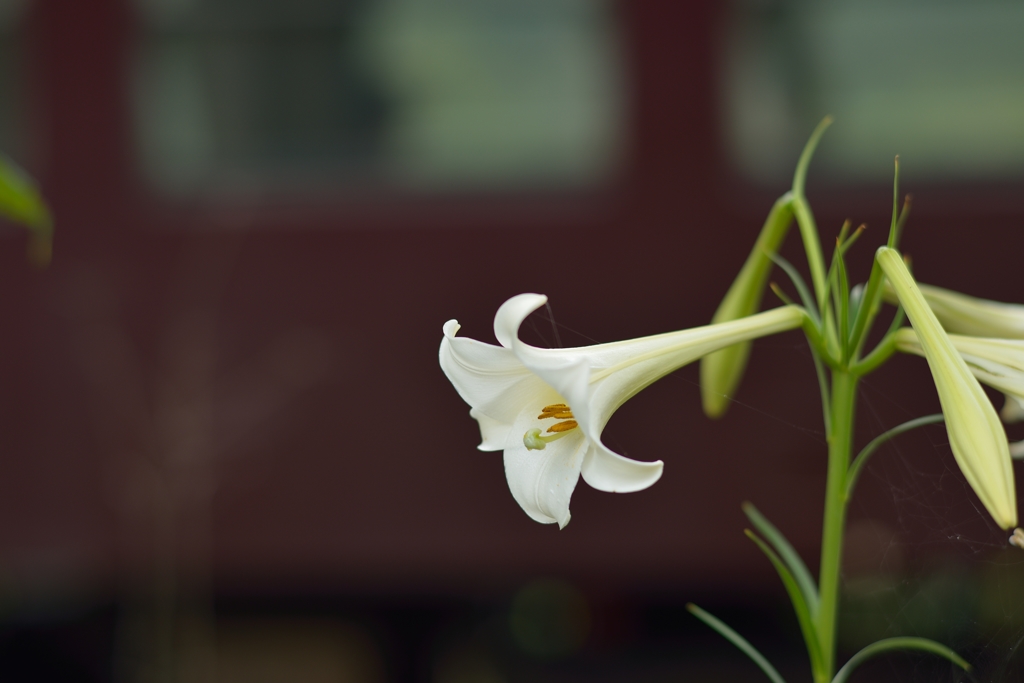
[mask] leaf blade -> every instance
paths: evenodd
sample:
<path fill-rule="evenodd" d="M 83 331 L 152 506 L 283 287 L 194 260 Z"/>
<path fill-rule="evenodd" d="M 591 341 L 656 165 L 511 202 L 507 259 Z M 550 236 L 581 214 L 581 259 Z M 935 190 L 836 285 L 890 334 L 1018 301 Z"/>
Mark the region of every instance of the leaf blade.
<path fill-rule="evenodd" d="M 844 683 L 856 667 L 869 659 L 889 651 L 913 649 L 924 651 L 943 657 L 968 672 L 972 669 L 971 665 L 950 648 L 929 639 L 916 637 L 895 637 L 878 641 L 865 647 L 848 660 L 832 679 L 832 683 Z"/>
<path fill-rule="evenodd" d="M 778 672 L 759 651 L 744 638 L 720 620 L 690 602 L 686 607 L 689 612 L 728 640 L 750 658 L 768 677 L 774 683 L 787 683 Z"/>
<path fill-rule="evenodd" d="M 824 664 L 815 624 L 815 620 L 812 616 L 809 607 L 797 582 L 788 568 L 771 547 L 750 530 L 745 530 L 746 535 L 756 544 L 768 558 L 776 569 L 786 589 L 794 608 L 808 652 L 812 671 L 815 680 L 821 680 Z"/>
<path fill-rule="evenodd" d="M 764 537 L 790 570 L 806 600 L 813 617 L 817 617 L 819 599 L 816 582 L 799 555 L 780 531 L 750 502 L 746 502 L 741 506 L 743 511 L 760 534 Z"/>

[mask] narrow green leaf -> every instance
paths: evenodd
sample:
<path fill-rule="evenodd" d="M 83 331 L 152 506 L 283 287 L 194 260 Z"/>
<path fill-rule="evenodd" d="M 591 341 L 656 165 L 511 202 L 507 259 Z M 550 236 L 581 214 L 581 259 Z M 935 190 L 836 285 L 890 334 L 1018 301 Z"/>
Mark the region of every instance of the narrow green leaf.
<path fill-rule="evenodd" d="M 821 305 L 824 305 L 825 271 L 818 233 L 810 208 L 805 198 L 805 186 L 808 167 L 822 136 L 833 120 L 831 116 L 826 116 L 816 127 L 804 148 L 799 159 L 794 175 L 792 188 L 794 213 L 802 237 L 815 291 Z"/>
<path fill-rule="evenodd" d="M 909 216 L 912 200 L 911 195 L 905 195 L 903 206 L 900 212 L 895 228 L 896 239 L 895 240 L 898 246 L 904 227 Z"/>
<path fill-rule="evenodd" d="M 872 266 L 868 282 L 865 288 L 861 304 L 858 309 L 849 337 L 851 347 L 856 354 L 862 346 L 870 329 L 870 325 L 878 310 L 880 304 L 884 274 L 876 260 Z"/>
<path fill-rule="evenodd" d="M 826 276 L 822 251 L 815 220 L 809 204 L 802 195 L 795 195 L 793 199 L 793 212 L 803 241 L 814 290 L 822 307 L 825 300 Z"/>
<path fill-rule="evenodd" d="M 816 583 L 799 555 L 781 532 L 750 502 L 744 502 L 741 508 L 758 532 L 762 534 L 771 546 L 778 554 L 792 573 L 804 596 L 813 617 L 817 617 L 818 604 L 819 600 Z"/>
<path fill-rule="evenodd" d="M 884 291 L 884 278 L 880 266 L 876 260 L 873 265 L 862 303 L 858 310 L 850 336 L 850 342 L 854 357 L 858 354 L 866 339 L 872 321 L 879 311 Z M 898 244 L 905 224 L 909 216 L 911 204 L 911 197 L 907 195 L 898 217 L 890 227 L 890 240 Z M 894 194 L 896 189 L 894 180 Z"/>
<path fill-rule="evenodd" d="M 781 289 L 777 283 L 772 282 L 769 286 L 773 292 L 784 304 L 789 305 L 799 305 Z"/>
<path fill-rule="evenodd" d="M 818 307 L 811 293 L 802 277 L 793 265 L 777 253 L 771 252 L 766 252 L 767 257 L 784 271 L 790 279 L 797 290 L 804 307 L 815 321 L 820 324 L 820 317 L 818 313 Z"/>
<path fill-rule="evenodd" d="M 754 663 L 758 665 L 773 683 L 785 683 L 785 681 L 777 671 L 762 654 L 757 651 L 749 642 L 720 620 L 690 602 L 687 606 L 688 611 L 728 640 L 750 658 Z"/>
<path fill-rule="evenodd" d="M 880 265 L 876 259 L 873 264 L 869 280 L 865 288 L 850 335 L 850 344 L 853 351 L 852 357 L 856 357 L 868 335 L 872 321 L 878 313 L 883 298 L 885 278 Z M 896 225 L 897 234 L 901 230 L 909 211 L 910 198 L 908 196 Z M 893 332 L 903 323 L 904 310 L 899 306 L 896 315 L 890 326 L 889 335 Z"/>
<path fill-rule="evenodd" d="M 970 671 L 972 666 L 951 649 L 934 641 L 928 639 L 915 637 L 895 637 L 878 641 L 865 647 L 852 657 L 847 662 L 836 674 L 831 683 L 844 683 L 856 667 L 873 657 L 886 652 L 898 650 L 919 650 L 940 656 L 948 660 L 965 671 Z"/>
<path fill-rule="evenodd" d="M 824 298 L 828 298 L 828 294 L 835 294 L 834 284 L 836 280 L 836 255 L 834 251 L 833 258 L 828 266 L 828 271 L 825 275 L 825 287 Z M 840 249 L 847 232 L 850 228 L 850 221 L 845 221 L 839 232 L 839 237 L 836 241 L 836 250 Z"/>
<path fill-rule="evenodd" d="M 831 433 L 831 396 L 829 380 L 820 354 L 812 345 L 811 354 L 817 376 L 823 413 L 823 423 L 826 435 Z"/>
<path fill-rule="evenodd" d="M 838 280 L 836 294 L 839 319 L 839 333 L 843 358 L 849 359 L 849 335 L 850 329 L 849 322 L 850 318 L 849 311 L 849 282 L 841 243 L 837 243 L 836 252 L 834 257 L 836 266 Z"/>
<path fill-rule="evenodd" d="M 919 427 L 941 422 L 945 419 L 943 414 L 939 413 L 918 418 L 908 421 L 886 431 L 867 444 L 856 457 L 848 470 L 846 478 L 846 491 L 845 495 L 847 500 L 851 498 L 853 490 L 866 462 L 878 447 L 895 437 L 903 433 Z"/>
<path fill-rule="evenodd" d="M 801 153 L 794 175 L 792 190 L 795 195 L 803 195 L 807 173 L 810 162 L 823 134 L 833 121 L 832 116 L 826 116 L 822 120 L 816 127 Z"/>
<path fill-rule="evenodd" d="M 899 156 L 896 154 L 894 164 L 893 204 L 890 231 L 887 242 L 887 246 L 892 249 L 896 249 L 898 242 L 898 233 L 897 229 L 899 208 L 898 201 L 899 192 L 898 188 L 899 182 Z"/>
<path fill-rule="evenodd" d="M 841 248 L 844 255 L 856 242 L 866 229 L 866 224 L 862 224 L 845 240 L 841 241 Z"/>
<path fill-rule="evenodd" d="M 815 620 L 799 584 L 787 566 L 771 547 L 750 530 L 745 530 L 745 534 L 756 544 L 768 558 L 776 569 L 786 589 L 794 608 L 808 652 L 813 676 L 816 681 L 820 679 L 823 667 L 823 660 L 815 626 Z"/>

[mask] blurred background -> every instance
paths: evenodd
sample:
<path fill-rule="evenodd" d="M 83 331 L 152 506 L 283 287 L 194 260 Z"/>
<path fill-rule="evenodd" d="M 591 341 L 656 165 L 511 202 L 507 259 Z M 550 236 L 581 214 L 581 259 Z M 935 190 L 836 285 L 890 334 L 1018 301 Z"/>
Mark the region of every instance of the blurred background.
<path fill-rule="evenodd" d="M 846 218 L 870 227 L 851 255 L 852 278 L 863 279 L 888 227 L 894 154 L 915 207 L 903 242 L 922 281 L 998 300 L 1024 301 L 1019 259 L 1024 243 L 1024 6 L 1015 2 L 739 0 L 733 3 L 584 0 L 3 0 L 0 4 L 0 148 L 38 179 L 57 221 L 53 264 L 41 271 L 26 263 L 18 230 L 7 224 L 0 254 L 0 676 L 4 681 L 497 682 L 761 680 L 761 672 L 683 610 L 690 600 L 726 619 L 766 653 L 791 681 L 808 679 L 797 626 L 773 569 L 743 534 L 742 501 L 754 501 L 815 569 L 825 470 L 825 447 L 813 365 L 799 332 L 758 341 L 744 385 L 726 417 L 710 422 L 700 411 L 696 366 L 681 370 L 624 405 L 606 429 L 606 444 L 636 460 L 665 460 L 665 477 L 649 491 L 620 497 L 579 486 L 565 531 L 528 520 L 507 491 L 500 454 L 477 452 L 478 428 L 436 364 L 442 323 L 457 317 L 464 335 L 492 342 L 493 311 L 511 294 L 547 293 L 552 306 L 529 320 L 523 337 L 539 345 L 575 347 L 707 323 L 748 251 L 773 200 L 787 189 L 800 147 L 825 113 L 836 117 L 811 168 L 807 189 L 826 245 Z M 879 636 L 922 634 L 959 648 L 992 680 L 1015 680 L 1024 628 L 1024 557 L 987 518 L 955 465 L 941 426 L 909 434 L 874 456 L 850 509 L 842 648 L 847 654 Z M 923 361 L 900 357 L 864 384 L 859 441 L 939 407 Z M 958 680 L 948 667 L 897 654 L 859 674 L 865 680 Z M 799 264 L 801 249 L 794 233 L 782 253 Z"/>

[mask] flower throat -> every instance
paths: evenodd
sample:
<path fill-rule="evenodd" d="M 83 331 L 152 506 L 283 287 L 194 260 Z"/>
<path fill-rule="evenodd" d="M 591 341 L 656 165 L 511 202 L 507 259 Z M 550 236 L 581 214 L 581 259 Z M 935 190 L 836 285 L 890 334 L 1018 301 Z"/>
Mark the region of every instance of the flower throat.
<path fill-rule="evenodd" d="M 565 436 L 578 427 L 571 410 L 566 403 L 558 403 L 544 407 L 537 419 L 541 420 L 548 419 L 561 420 L 548 427 L 546 436 L 541 434 L 541 429 L 537 428 L 528 430 L 523 436 L 524 444 L 528 450 L 543 450 L 547 444 Z"/>

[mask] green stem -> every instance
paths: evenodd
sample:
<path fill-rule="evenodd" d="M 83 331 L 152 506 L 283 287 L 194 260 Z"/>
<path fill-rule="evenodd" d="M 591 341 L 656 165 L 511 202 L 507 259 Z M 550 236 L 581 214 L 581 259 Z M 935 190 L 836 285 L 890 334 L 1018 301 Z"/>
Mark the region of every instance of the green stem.
<path fill-rule="evenodd" d="M 835 670 L 835 648 L 839 593 L 839 585 L 846 506 L 846 476 L 850 464 L 858 378 L 850 372 L 836 369 L 833 373 L 830 430 L 828 436 L 829 455 L 819 581 L 820 601 L 817 628 L 822 655 L 822 666 L 817 683 L 825 683 L 830 680 Z"/>

